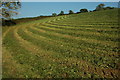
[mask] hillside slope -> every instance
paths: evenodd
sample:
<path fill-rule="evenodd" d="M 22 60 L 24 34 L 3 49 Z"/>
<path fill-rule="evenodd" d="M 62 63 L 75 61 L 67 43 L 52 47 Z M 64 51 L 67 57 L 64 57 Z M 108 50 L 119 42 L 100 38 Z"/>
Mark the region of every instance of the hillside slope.
<path fill-rule="evenodd" d="M 73 78 L 71 77 L 78 78 L 118 78 L 119 66 L 119 61 L 120 55 L 118 54 L 119 48 L 118 44 L 119 42 L 119 37 L 118 32 L 119 34 L 118 17 L 118 9 L 112 9 L 114 10 L 109 10 L 93 12 L 77 14 L 61 16 L 42 19 L 43 20 L 38 20 L 31 22 L 25 23 L 10 27 L 3 27 L 3 78 L 57 78 Z"/>

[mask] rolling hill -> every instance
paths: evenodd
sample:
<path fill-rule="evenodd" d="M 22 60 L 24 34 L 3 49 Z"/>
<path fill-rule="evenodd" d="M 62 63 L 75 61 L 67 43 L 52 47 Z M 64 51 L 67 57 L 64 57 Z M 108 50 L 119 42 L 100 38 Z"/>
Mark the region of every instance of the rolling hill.
<path fill-rule="evenodd" d="M 119 36 L 118 13 L 118 9 L 113 9 L 111 10 L 107 10 L 92 12 L 76 14 L 66 15 L 54 17 L 46 18 L 39 20 L 35 20 L 31 22 L 22 23 L 14 26 L 8 27 L 3 27 L 3 78 L 62 78 L 96 78 L 119 78 L 118 71 L 119 73 L 119 61 L 120 55 L 118 54 L 119 50 Z"/>

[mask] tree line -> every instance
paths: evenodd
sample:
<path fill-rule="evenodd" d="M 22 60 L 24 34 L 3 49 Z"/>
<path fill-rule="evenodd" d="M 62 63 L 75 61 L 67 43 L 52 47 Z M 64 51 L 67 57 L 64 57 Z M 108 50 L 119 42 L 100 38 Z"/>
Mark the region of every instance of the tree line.
<path fill-rule="evenodd" d="M 105 7 L 105 4 L 98 4 L 100 5 L 96 6 L 96 9 L 92 11 L 87 10 L 89 9 L 83 8 L 85 9 L 80 9 L 80 11 L 75 13 L 78 13 L 76 14 L 81 13 L 90 12 L 99 11 L 103 10 L 114 9 L 114 7 Z M 75 14 L 74 11 L 71 10 L 70 9 L 68 14 L 63 13 L 65 12 L 63 11 L 62 10 L 59 14 L 55 13 L 52 13 L 52 16 L 58 16 L 62 15 Z"/>
<path fill-rule="evenodd" d="M 3 26 L 7 25 L 7 26 L 11 25 L 15 25 L 17 23 L 12 20 L 12 16 L 13 16 L 18 14 L 17 9 L 20 9 L 21 7 L 21 2 L 18 0 L 15 1 L 17 2 L 1 2 L 0 0 L 0 15 L 1 17 L 0 18 L 2 18 L 2 24 Z M 69 10 L 69 13 L 67 14 L 64 13 L 64 11 L 62 11 L 58 14 L 54 13 L 53 12 L 51 16 L 45 16 L 46 17 L 52 17 L 64 15 L 76 14 L 80 13 L 91 12 L 105 10 L 110 9 L 114 9 L 114 7 L 105 7 L 105 4 L 98 4 L 100 5 L 96 6 L 96 9 L 92 11 L 88 11 L 88 9 L 84 8 L 85 9 L 80 9 L 79 12 L 75 12 L 77 13 L 73 12 L 75 11 Z M 40 18 L 43 17 L 44 17 L 44 16 L 40 16 Z"/>

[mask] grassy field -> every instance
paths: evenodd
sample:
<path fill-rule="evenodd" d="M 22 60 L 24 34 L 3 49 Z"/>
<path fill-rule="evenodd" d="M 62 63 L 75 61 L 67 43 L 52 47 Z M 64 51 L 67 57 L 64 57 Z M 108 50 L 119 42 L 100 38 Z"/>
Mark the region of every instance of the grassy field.
<path fill-rule="evenodd" d="M 120 55 L 118 54 L 119 50 L 119 28 L 120 28 L 118 24 L 118 9 L 113 9 L 111 10 L 100 11 L 94 12 L 84 13 L 60 16 L 47 18 L 26 23 L 22 23 L 15 26 L 7 27 L 3 27 L 3 78 L 74 78 L 118 78 L 119 76 L 118 74 L 120 67 L 119 61 Z"/>

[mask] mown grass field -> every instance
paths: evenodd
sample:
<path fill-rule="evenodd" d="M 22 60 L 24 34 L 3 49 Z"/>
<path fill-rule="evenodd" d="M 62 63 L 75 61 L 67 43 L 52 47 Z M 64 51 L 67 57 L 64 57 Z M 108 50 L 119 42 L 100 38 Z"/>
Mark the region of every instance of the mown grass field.
<path fill-rule="evenodd" d="M 113 10 L 109 10 L 93 12 L 77 14 L 59 16 L 55 17 L 47 18 L 26 23 L 19 24 L 15 26 L 7 27 L 3 27 L 3 78 L 74 78 L 119 78 L 119 71 L 120 67 L 119 60 L 120 56 L 118 52 L 119 52 L 119 28 L 120 28 L 118 24 L 118 9 L 111 9 Z"/>

